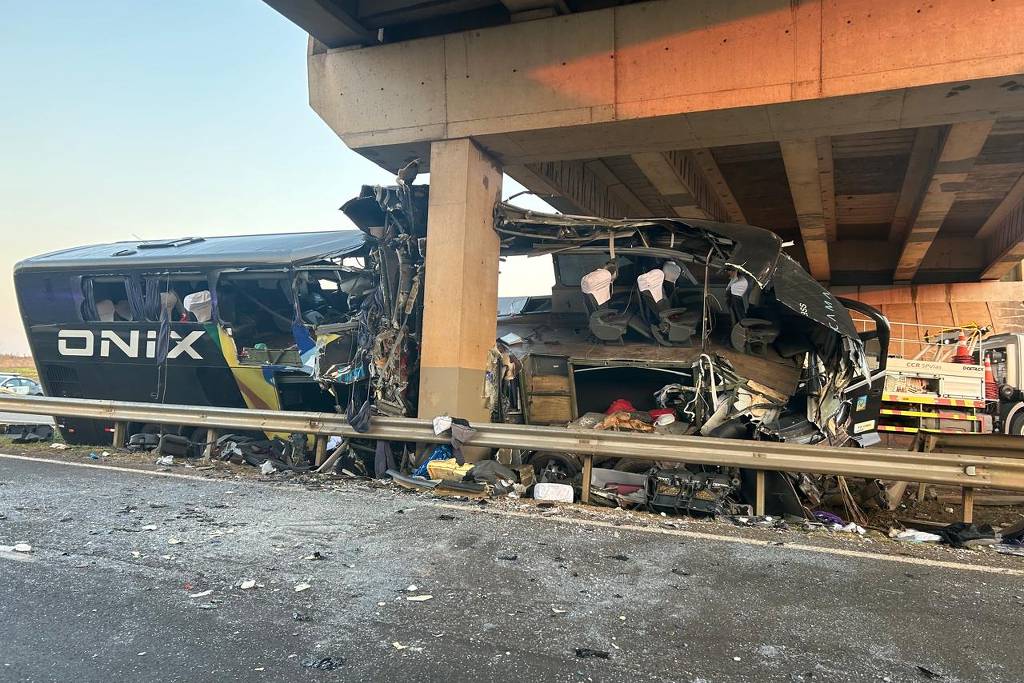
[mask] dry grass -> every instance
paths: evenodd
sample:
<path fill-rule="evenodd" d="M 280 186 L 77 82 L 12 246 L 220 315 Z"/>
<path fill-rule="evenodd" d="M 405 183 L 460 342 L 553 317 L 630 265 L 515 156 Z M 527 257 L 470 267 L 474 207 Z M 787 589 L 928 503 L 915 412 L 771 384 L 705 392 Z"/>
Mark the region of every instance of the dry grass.
<path fill-rule="evenodd" d="M 0 354 L 0 373 L 15 373 L 38 380 L 38 374 L 32 358 L 29 356 L 20 356 L 9 354 Z"/>

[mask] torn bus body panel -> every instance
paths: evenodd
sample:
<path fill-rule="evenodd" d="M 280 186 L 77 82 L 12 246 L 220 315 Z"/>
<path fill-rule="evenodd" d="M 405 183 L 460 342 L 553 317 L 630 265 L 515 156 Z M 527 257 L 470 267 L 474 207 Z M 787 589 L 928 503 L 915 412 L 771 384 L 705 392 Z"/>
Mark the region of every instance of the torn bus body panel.
<path fill-rule="evenodd" d="M 364 301 L 358 312 L 356 334 L 352 341 L 352 353 L 345 364 L 330 363 L 327 353 L 318 378 L 326 382 L 342 382 L 351 386 L 347 411 L 348 419 L 359 432 L 367 429 L 369 417 L 374 411 L 391 416 L 415 415 L 415 394 L 422 320 L 422 294 L 425 258 L 428 185 L 412 186 L 400 179 L 394 187 L 364 186 L 359 195 L 342 206 L 342 210 L 369 238 L 370 259 L 367 267 L 372 270 L 377 287 Z"/>
<path fill-rule="evenodd" d="M 557 280 L 548 303 L 519 301 L 499 321 L 499 355 L 514 361 L 491 375 L 507 379 L 492 390 L 501 418 L 546 424 L 566 423 L 590 412 L 602 413 L 622 398 L 642 417 L 656 414 L 669 432 L 839 445 L 873 431 L 862 419 L 857 434 L 850 426 L 858 415 L 871 412 L 863 393 L 853 400 L 846 388 L 870 376 L 865 346 L 846 308 L 783 251 L 779 237 L 761 228 L 676 218 L 620 220 L 538 213 L 503 204 L 495 208 L 495 226 L 506 254 L 552 255 Z M 887 324 L 879 313 L 876 323 Z"/>

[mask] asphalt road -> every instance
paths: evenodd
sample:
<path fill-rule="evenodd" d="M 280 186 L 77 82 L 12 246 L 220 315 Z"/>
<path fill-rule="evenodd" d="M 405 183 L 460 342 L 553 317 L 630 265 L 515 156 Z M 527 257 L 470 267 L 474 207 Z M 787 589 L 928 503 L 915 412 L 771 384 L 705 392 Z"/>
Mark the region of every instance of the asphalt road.
<path fill-rule="evenodd" d="M 32 544 L 28 555 L 0 549 L 0 681 L 219 681 L 346 680 L 360 681 L 1021 681 L 1024 675 L 1019 649 L 1024 601 L 1024 577 L 778 546 L 700 538 L 563 521 L 560 516 L 514 516 L 471 503 L 456 510 L 418 496 L 354 485 L 340 491 L 253 482 L 204 481 L 0 458 L 0 545 Z M 608 658 L 577 658 L 576 647 L 608 652 Z M 310 668 L 329 657 L 334 670 Z M 258 582 L 251 590 L 238 587 L 246 578 Z M 421 603 L 407 598 L 432 595 Z"/>

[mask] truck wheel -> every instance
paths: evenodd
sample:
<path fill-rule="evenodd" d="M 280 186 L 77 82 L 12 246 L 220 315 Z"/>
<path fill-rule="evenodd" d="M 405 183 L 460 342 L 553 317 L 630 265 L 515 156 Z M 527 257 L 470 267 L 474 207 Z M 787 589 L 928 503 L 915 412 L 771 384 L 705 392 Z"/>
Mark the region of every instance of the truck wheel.
<path fill-rule="evenodd" d="M 1009 411 L 1005 422 L 1003 426 L 1003 433 L 1008 435 L 1019 436 L 1024 436 L 1024 403 L 1017 403 Z"/>

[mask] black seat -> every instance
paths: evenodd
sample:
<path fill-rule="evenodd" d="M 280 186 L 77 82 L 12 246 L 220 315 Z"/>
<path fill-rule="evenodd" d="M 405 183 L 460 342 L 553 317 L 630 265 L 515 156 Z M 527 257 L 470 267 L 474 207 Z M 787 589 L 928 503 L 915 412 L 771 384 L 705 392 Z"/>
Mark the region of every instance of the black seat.
<path fill-rule="evenodd" d="M 746 276 L 735 272 L 727 288 L 727 292 L 733 324 L 730 334 L 730 342 L 734 349 L 740 352 L 763 356 L 767 355 L 768 349 L 775 341 L 780 333 L 780 326 L 766 315 L 758 315 L 758 307 L 761 297 L 761 290 Z M 732 291 L 734 283 L 739 284 L 743 294 L 738 296 Z"/>
<path fill-rule="evenodd" d="M 699 312 L 686 308 L 672 307 L 664 289 L 665 273 L 660 269 L 654 269 L 637 277 L 637 281 L 641 299 L 645 308 L 652 335 L 662 344 L 684 346 L 690 345 L 699 325 Z"/>
<path fill-rule="evenodd" d="M 621 341 L 629 325 L 629 316 L 619 312 L 609 306 L 614 278 L 612 270 L 605 268 L 600 268 L 584 276 L 581 281 L 581 288 L 589 315 L 588 325 L 591 333 L 601 341 Z"/>

